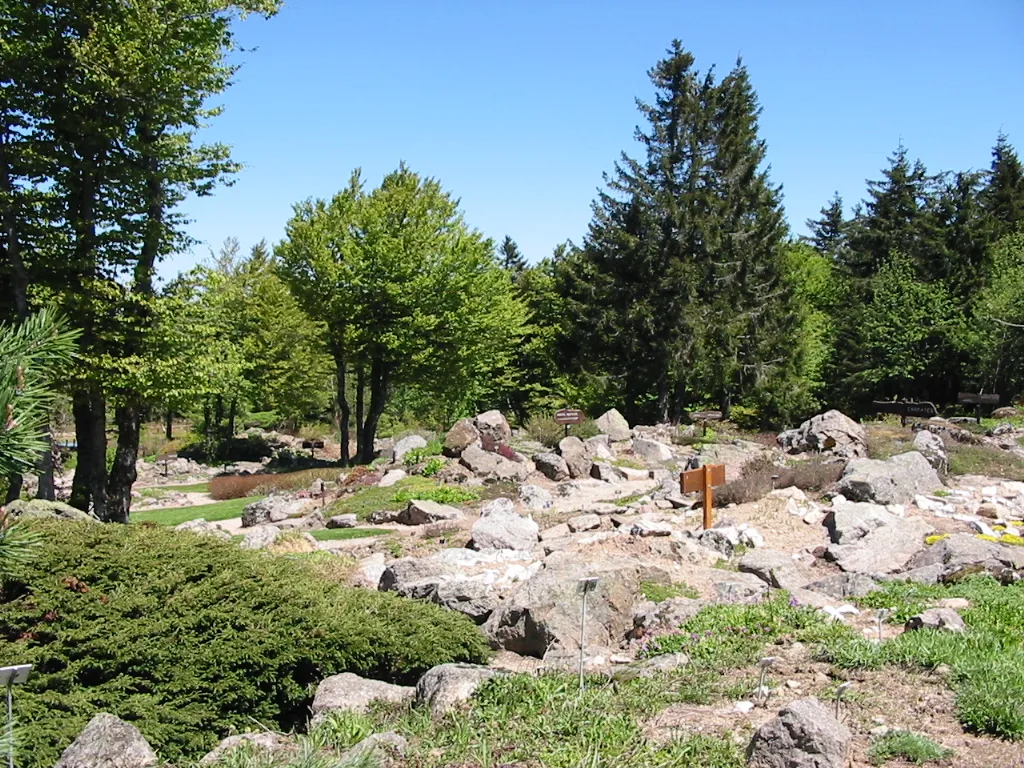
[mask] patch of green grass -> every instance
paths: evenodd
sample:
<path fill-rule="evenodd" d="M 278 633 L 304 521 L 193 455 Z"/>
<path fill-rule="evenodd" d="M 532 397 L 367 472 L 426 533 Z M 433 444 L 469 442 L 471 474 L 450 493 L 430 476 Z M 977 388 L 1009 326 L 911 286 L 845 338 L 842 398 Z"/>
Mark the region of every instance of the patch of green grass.
<path fill-rule="evenodd" d="M 641 582 L 641 591 L 646 599 L 656 603 L 660 603 L 672 598 L 683 597 L 693 599 L 697 599 L 701 596 L 695 589 L 684 583 L 670 584 L 662 584 L 651 582 Z"/>
<path fill-rule="evenodd" d="M 628 505 L 638 501 L 642 498 L 648 496 L 648 492 L 638 492 L 627 496 L 605 500 L 600 503 L 609 503 L 621 507 L 627 507 Z"/>
<path fill-rule="evenodd" d="M 899 759 L 918 765 L 941 760 L 953 754 L 953 751 L 945 748 L 924 736 L 907 731 L 899 730 L 894 730 L 877 739 L 870 748 L 868 755 L 875 765 L 881 765 L 895 759 Z"/>
<path fill-rule="evenodd" d="M 374 512 L 379 510 L 398 511 L 403 510 L 409 501 L 396 501 L 396 496 L 401 492 L 420 493 L 431 492 L 439 487 L 436 481 L 418 476 L 414 476 L 403 479 L 388 489 L 375 486 L 362 487 L 350 494 L 343 496 L 330 505 L 324 512 L 325 518 L 342 514 L 356 514 L 357 519 L 365 520 Z"/>
<path fill-rule="evenodd" d="M 343 540 L 386 535 L 391 532 L 385 529 L 363 528 L 348 528 L 346 529 L 328 529 L 314 530 L 309 532 L 312 537 L 318 541 Z"/>
<path fill-rule="evenodd" d="M 634 459 L 627 457 L 619 457 L 609 462 L 613 466 L 623 468 L 628 468 L 642 470 L 646 468 L 644 464 Z"/>
<path fill-rule="evenodd" d="M 405 504 L 413 500 L 426 500 L 444 504 L 456 504 L 479 500 L 479 495 L 471 490 L 454 486 L 443 485 L 422 489 L 401 489 L 392 497 L 395 502 Z"/>
<path fill-rule="evenodd" d="M 203 482 L 201 483 L 183 485 L 177 485 L 159 486 L 160 490 L 172 491 L 186 493 L 205 493 L 209 492 L 209 482 Z"/>
<path fill-rule="evenodd" d="M 174 526 L 187 521 L 203 518 L 209 522 L 213 522 L 240 517 L 244 508 L 248 505 L 258 501 L 264 497 L 245 497 L 211 504 L 133 512 L 130 517 L 131 521 L 137 523 L 150 522 L 163 526 Z"/>
<path fill-rule="evenodd" d="M 990 577 L 977 577 L 949 586 L 929 586 L 892 582 L 859 602 L 868 608 L 894 608 L 891 620 L 899 622 L 918 612 L 933 600 L 944 597 L 964 597 L 972 605 L 961 613 L 969 631 L 962 634 L 931 630 L 905 632 L 879 645 L 856 637 L 837 638 L 826 646 L 824 657 L 838 666 L 848 668 L 878 668 L 888 665 L 914 669 L 933 669 L 942 664 L 948 665 L 951 672 L 949 679 L 955 693 L 959 720 L 966 729 L 1014 740 L 1024 740 L 1024 701 L 1019 694 L 1024 688 L 1024 637 L 1019 629 L 1024 625 L 1024 582 L 1004 587 Z"/>
<path fill-rule="evenodd" d="M 428 441 L 426 447 L 412 449 L 405 454 L 403 458 L 403 462 L 406 467 L 410 467 L 422 462 L 430 457 L 436 457 L 441 455 L 443 450 L 443 441 L 436 439 Z"/>
<path fill-rule="evenodd" d="M 957 445 L 949 449 L 949 474 L 954 475 L 980 475 L 1003 478 L 1018 481 L 1024 481 L 1024 461 L 1007 451 L 985 445 Z"/>

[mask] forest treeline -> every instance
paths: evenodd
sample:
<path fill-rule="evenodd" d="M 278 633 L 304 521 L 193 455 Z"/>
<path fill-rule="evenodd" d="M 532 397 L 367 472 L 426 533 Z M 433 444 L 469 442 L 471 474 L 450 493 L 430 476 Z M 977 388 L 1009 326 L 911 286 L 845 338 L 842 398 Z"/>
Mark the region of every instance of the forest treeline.
<path fill-rule="evenodd" d="M 34 10 L 14 0 L 0 0 L 0 70 L 16 74 L 0 83 L 0 162 L 2 317 L 16 324 L 44 307 L 61 312 L 77 335 L 77 358 L 59 384 L 71 402 L 79 455 L 71 502 L 111 520 L 127 520 L 141 424 L 147 419 L 187 414 L 208 441 L 224 440 L 243 424 L 335 422 L 352 460 L 369 461 L 379 426 L 404 420 L 443 429 L 461 416 L 496 406 L 522 420 L 566 405 L 595 412 L 614 405 L 634 422 L 679 421 L 691 410 L 718 406 L 746 427 L 782 427 L 830 405 L 861 414 L 873 398 L 915 397 L 949 404 L 960 390 L 996 392 L 1010 402 L 1024 387 L 1024 170 L 1007 137 L 997 136 L 990 164 L 978 171 L 930 172 L 901 145 L 852 208 L 836 196 L 809 225 L 811 238 L 797 238 L 785 219 L 782 191 L 769 175 L 769 150 L 758 134 L 759 99 L 741 61 L 723 76 L 700 68 L 679 42 L 649 71 L 655 96 L 640 106 L 639 153 L 621 155 L 594 202 L 589 231 L 531 263 L 508 235 L 497 243 L 466 223 L 454 192 L 402 165 L 374 186 L 356 171 L 330 200 L 298 200 L 281 241 L 242 252 L 231 238 L 209 262 L 163 283 L 155 277 L 160 260 L 193 246 L 177 206 L 190 194 L 210 194 L 237 169 L 226 146 L 201 144 L 196 130 L 219 111 L 206 105 L 231 82 L 232 17 L 247 12 L 274 15 L 277 0 L 162 0 L 104 5 L 71 0 Z M 116 435 L 107 461 L 108 425 Z"/>

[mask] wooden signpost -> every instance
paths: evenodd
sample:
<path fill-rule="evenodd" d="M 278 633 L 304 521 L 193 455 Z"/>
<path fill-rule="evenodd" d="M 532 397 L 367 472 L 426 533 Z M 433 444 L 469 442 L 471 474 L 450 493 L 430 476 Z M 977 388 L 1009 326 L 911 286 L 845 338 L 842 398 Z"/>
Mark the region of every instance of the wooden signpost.
<path fill-rule="evenodd" d="M 933 403 L 926 401 L 919 402 L 897 401 L 874 401 L 873 406 L 876 413 L 888 413 L 901 416 L 901 425 L 906 426 L 906 418 L 911 417 L 917 417 L 930 418 L 938 415 L 938 410 Z"/>
<path fill-rule="evenodd" d="M 315 458 L 315 449 L 323 449 L 325 444 L 323 439 L 317 439 L 307 440 L 309 439 L 302 441 L 302 448 L 310 450 L 311 454 L 311 458 Z"/>
<path fill-rule="evenodd" d="M 993 408 L 998 407 L 1001 399 L 999 394 L 981 394 L 960 392 L 958 395 L 958 402 L 962 404 L 975 405 L 976 417 L 980 424 L 982 406 L 985 406 Z"/>
<path fill-rule="evenodd" d="M 564 426 L 565 430 L 565 435 L 568 436 L 570 425 L 576 425 L 581 424 L 586 420 L 586 416 L 582 410 L 574 409 L 560 409 L 554 413 L 554 421 L 558 424 Z"/>
<path fill-rule="evenodd" d="M 163 466 L 163 476 L 167 478 L 168 472 L 168 466 L 169 462 L 177 458 L 177 453 L 168 453 L 157 456 L 156 461 Z"/>
<path fill-rule="evenodd" d="M 707 422 L 721 420 L 723 417 L 723 412 L 714 410 L 701 411 L 691 412 L 688 416 L 693 423 L 700 422 L 703 430 L 702 434 L 706 437 L 707 431 Z"/>
<path fill-rule="evenodd" d="M 680 483 L 682 494 L 701 492 L 703 496 L 703 526 L 705 530 L 711 528 L 713 523 L 712 515 L 713 495 L 713 487 L 725 485 L 725 465 L 720 464 L 716 465 L 705 465 L 697 469 L 682 472 L 680 476 Z"/>

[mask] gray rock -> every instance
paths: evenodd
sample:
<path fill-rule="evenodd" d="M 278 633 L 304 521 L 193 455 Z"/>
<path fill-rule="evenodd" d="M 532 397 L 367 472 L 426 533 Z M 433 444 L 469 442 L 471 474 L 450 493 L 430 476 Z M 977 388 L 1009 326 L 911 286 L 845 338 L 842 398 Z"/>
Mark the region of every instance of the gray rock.
<path fill-rule="evenodd" d="M 609 483 L 619 483 L 627 479 L 625 474 L 620 468 L 601 462 L 596 462 L 592 464 L 591 473 L 591 477 Z"/>
<path fill-rule="evenodd" d="M 532 464 L 525 462 L 519 462 L 508 459 L 496 453 L 488 452 L 477 446 L 472 445 L 463 450 L 460 459 L 461 463 L 479 477 L 487 480 L 520 482 L 526 479 L 533 470 Z"/>
<path fill-rule="evenodd" d="M 54 768 L 147 768 L 158 764 L 157 756 L 139 730 L 134 726 L 108 713 L 99 713 L 93 717 L 70 745 L 62 753 Z"/>
<path fill-rule="evenodd" d="M 377 766 L 384 754 L 402 756 L 408 751 L 408 741 L 402 736 L 395 731 L 373 734 L 360 741 L 343 753 L 336 765 L 343 766 Z"/>
<path fill-rule="evenodd" d="M 751 768 L 844 768 L 851 738 L 850 731 L 836 719 L 832 711 L 817 699 L 810 698 L 793 701 L 781 710 L 777 717 L 761 726 L 754 735 L 747 750 L 747 765 Z"/>
<path fill-rule="evenodd" d="M 713 584 L 718 600 L 727 603 L 742 603 L 755 602 L 763 599 L 768 590 L 767 584 L 752 574 L 737 572 Z"/>
<path fill-rule="evenodd" d="M 522 550 L 529 551 L 535 547 L 539 539 L 539 525 L 531 518 L 522 516 L 516 513 L 510 500 L 503 498 L 498 498 L 483 506 L 480 511 L 480 517 L 472 526 L 472 548 L 478 550 L 499 549 Z"/>
<path fill-rule="evenodd" d="M 528 484 L 524 484 L 519 487 L 518 491 L 520 503 L 525 507 L 532 510 L 541 511 L 548 509 L 552 506 L 553 502 L 551 494 L 547 490 L 536 485 Z"/>
<path fill-rule="evenodd" d="M 327 529 L 341 529 L 354 528 L 357 523 L 357 516 L 353 513 L 348 514 L 336 515 L 327 520 L 326 525 Z"/>
<path fill-rule="evenodd" d="M 632 522 L 628 529 L 631 536 L 646 537 L 664 537 L 671 536 L 673 532 L 672 526 L 668 523 L 641 519 Z"/>
<path fill-rule="evenodd" d="M 632 448 L 635 453 L 648 461 L 657 462 L 664 462 L 671 461 L 673 457 L 673 453 L 671 447 L 654 439 L 639 437 L 633 440 Z"/>
<path fill-rule="evenodd" d="M 98 518 L 90 512 L 85 512 L 60 501 L 49 501 L 41 499 L 33 499 L 31 500 L 17 500 L 7 503 L 4 507 L 7 513 L 13 519 L 54 519 L 78 522 L 99 522 Z"/>
<path fill-rule="evenodd" d="M 791 589 L 803 587 L 806 581 L 790 556 L 773 550 L 763 549 L 757 549 L 747 552 L 740 560 L 738 564 L 740 572 L 753 574 L 770 586 L 781 589 Z"/>
<path fill-rule="evenodd" d="M 713 528 L 703 531 L 700 536 L 700 545 L 721 553 L 727 557 L 731 556 L 733 550 L 739 543 L 739 533 L 737 529 L 730 526 L 719 528 Z"/>
<path fill-rule="evenodd" d="M 412 699 L 415 694 L 414 687 L 399 686 L 380 681 L 363 678 L 351 673 L 342 673 L 328 677 L 321 681 L 317 688 L 311 708 L 312 716 L 312 725 L 317 725 L 328 713 L 339 710 L 360 713 L 367 712 L 371 703 L 377 701 L 400 703 Z"/>
<path fill-rule="evenodd" d="M 381 479 L 377 482 L 378 487 L 392 487 L 408 476 L 406 471 L 402 469 L 393 469 L 386 472 Z"/>
<path fill-rule="evenodd" d="M 926 458 L 933 468 L 940 472 L 945 472 L 948 468 L 949 459 L 942 438 L 927 430 L 920 430 L 915 436 L 912 447 Z"/>
<path fill-rule="evenodd" d="M 570 532 L 584 532 L 598 529 L 601 525 L 601 518 L 596 514 L 585 514 L 570 518 L 567 522 L 567 526 Z"/>
<path fill-rule="evenodd" d="M 827 512 L 823 522 L 827 529 L 832 542 L 838 544 L 849 544 L 865 536 L 872 530 L 895 523 L 899 518 L 887 511 L 885 507 L 870 503 L 855 503 L 844 501 L 834 504 L 832 509 Z"/>
<path fill-rule="evenodd" d="M 215 524 L 207 521 L 202 518 L 187 521 L 180 524 L 173 529 L 176 531 L 188 531 L 200 535 L 212 536 L 219 539 L 227 541 L 231 541 L 231 534 L 221 528 Z"/>
<path fill-rule="evenodd" d="M 267 524 L 283 522 L 291 517 L 299 515 L 306 504 L 305 500 L 277 494 L 250 504 L 244 507 L 241 517 L 241 527 L 246 528 Z"/>
<path fill-rule="evenodd" d="M 559 441 L 559 453 L 565 461 L 571 478 L 586 478 L 590 476 L 593 463 L 582 440 L 574 436 L 569 436 Z"/>
<path fill-rule="evenodd" d="M 268 524 L 253 526 L 245 534 L 244 538 L 239 545 L 242 549 L 248 549 L 253 550 L 260 549 L 264 549 L 272 545 L 281 534 L 281 530 L 277 526 Z"/>
<path fill-rule="evenodd" d="M 541 541 L 548 541 L 570 537 L 571 531 L 567 523 L 562 523 L 541 531 L 540 536 Z"/>
<path fill-rule="evenodd" d="M 481 436 L 472 419 L 461 419 L 450 429 L 445 438 L 443 450 L 444 455 L 453 458 L 459 458 L 465 449 L 471 446 L 481 447 Z"/>
<path fill-rule="evenodd" d="M 495 648 L 503 648 L 520 654 L 543 658 L 550 648 L 578 650 L 581 603 L 579 580 L 586 577 L 598 576 L 597 585 L 588 598 L 587 641 L 596 646 L 617 647 L 632 629 L 634 606 L 640 590 L 640 574 L 635 562 L 618 558 L 568 553 L 554 553 L 545 562 L 545 567 L 522 585 L 497 608 L 484 625 L 484 631 Z"/>
<path fill-rule="evenodd" d="M 848 598 L 857 598 L 864 597 L 871 592 L 876 590 L 880 587 L 880 583 L 874 579 L 864 574 L 854 573 L 839 573 L 807 585 L 806 589 L 826 595 L 841 600 Z"/>
<path fill-rule="evenodd" d="M 396 522 L 406 525 L 421 525 L 438 522 L 450 522 L 462 520 L 463 516 L 459 509 L 451 506 L 427 500 L 414 499 L 410 501 L 407 507 L 395 518 Z"/>
<path fill-rule="evenodd" d="M 963 633 L 968 630 L 962 618 L 956 610 L 946 607 L 928 609 L 919 614 L 912 617 L 905 623 L 905 631 L 924 629 L 942 630 L 954 633 Z"/>
<path fill-rule="evenodd" d="M 629 440 L 631 436 L 630 426 L 624 417 L 614 408 L 606 412 L 596 420 L 597 427 L 613 441 L 617 442 Z"/>
<path fill-rule="evenodd" d="M 930 546 L 925 547 L 906 564 L 905 572 L 922 571 L 930 566 L 938 581 L 950 580 L 962 575 L 984 572 L 991 573 L 999 573 L 1007 569 L 1024 569 L 1024 547 L 1006 545 L 978 538 L 969 534 L 959 533 L 950 536 Z M 907 577 L 907 573 L 901 573 L 901 578 Z"/>
<path fill-rule="evenodd" d="M 944 485 L 935 470 L 922 454 L 914 451 L 894 456 L 884 461 L 859 458 L 850 461 L 839 483 L 839 491 L 851 501 L 871 501 L 881 504 L 899 504 L 909 502 L 917 494 L 929 494 Z"/>
<path fill-rule="evenodd" d="M 323 530 L 326 526 L 326 522 L 320 510 L 315 510 L 300 517 L 291 517 L 273 524 L 282 530 L 304 531 L 317 530 Z"/>
<path fill-rule="evenodd" d="M 550 479 L 557 482 L 570 479 L 570 474 L 568 466 L 565 460 L 557 454 L 548 452 L 533 455 L 533 460 L 537 470 Z"/>
<path fill-rule="evenodd" d="M 355 572 L 352 581 L 353 585 L 375 590 L 378 589 L 382 576 L 386 568 L 385 557 L 383 553 L 376 553 L 368 557 L 361 559 Z"/>
<path fill-rule="evenodd" d="M 867 435 L 863 426 L 836 410 L 831 410 L 815 416 L 801 424 L 797 429 L 786 431 L 778 436 L 778 441 L 783 449 L 791 453 L 800 453 L 812 451 L 848 458 L 867 457 Z"/>
<path fill-rule="evenodd" d="M 504 672 L 484 666 L 458 663 L 449 663 L 436 666 L 429 670 L 421 677 L 416 686 L 415 700 L 418 705 L 427 706 L 433 715 L 443 715 L 471 698 L 476 689 L 484 682 Z"/>
<path fill-rule="evenodd" d="M 933 527 L 921 518 L 898 519 L 893 523 L 871 531 L 863 537 L 850 544 L 834 544 L 828 548 L 828 556 L 844 571 L 868 574 L 874 576 L 884 576 L 901 570 L 924 546 L 924 538 L 934 531 Z"/>
<path fill-rule="evenodd" d="M 605 434 L 601 434 L 590 438 L 584 441 L 588 457 L 592 459 L 598 459 L 604 461 L 610 461 L 615 459 L 615 455 L 610 446 L 609 436 Z"/>
<path fill-rule="evenodd" d="M 393 450 L 393 462 L 400 463 L 403 461 L 406 454 L 413 450 L 426 447 L 427 443 L 426 439 L 419 435 L 410 435 L 403 438 L 396 443 Z"/>
<path fill-rule="evenodd" d="M 482 580 L 472 578 L 457 577 L 438 581 L 435 588 L 429 594 L 419 595 L 412 592 L 409 596 L 428 600 L 449 609 L 463 614 L 479 625 L 484 623 L 501 600 L 500 594 Z"/>
<path fill-rule="evenodd" d="M 474 425 L 479 432 L 485 449 L 494 450 L 501 444 L 507 445 L 510 441 L 512 436 L 511 428 L 503 414 L 497 410 L 492 410 L 475 416 Z"/>
<path fill-rule="evenodd" d="M 235 735 L 227 737 L 199 761 L 199 765 L 212 765 L 230 757 L 237 750 L 244 749 L 253 756 L 258 756 L 268 758 L 278 758 L 290 756 L 298 750 L 295 742 L 287 736 L 269 731 L 262 731 Z"/>

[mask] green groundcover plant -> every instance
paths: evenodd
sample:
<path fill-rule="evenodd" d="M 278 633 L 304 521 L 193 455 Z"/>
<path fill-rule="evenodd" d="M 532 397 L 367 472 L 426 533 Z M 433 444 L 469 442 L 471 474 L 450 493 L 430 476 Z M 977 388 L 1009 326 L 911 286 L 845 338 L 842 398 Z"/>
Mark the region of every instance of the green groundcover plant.
<path fill-rule="evenodd" d="M 31 663 L 36 667 L 27 685 L 17 692 L 17 713 L 21 728 L 18 752 L 23 768 L 48 768 L 94 714 L 104 710 L 135 724 L 166 761 L 183 762 L 200 756 L 231 730 L 251 730 L 259 724 L 286 731 L 304 727 L 315 685 L 324 677 L 343 671 L 408 684 L 434 665 L 451 661 L 481 662 L 487 656 L 486 643 L 473 624 L 459 614 L 388 594 L 351 589 L 323 581 L 302 561 L 241 550 L 229 542 L 144 525 L 126 526 L 41 522 L 33 527 L 45 540 L 34 558 L 10 564 L 0 595 L 0 632 L 4 664 Z"/>

